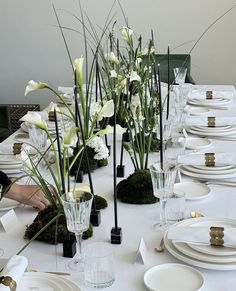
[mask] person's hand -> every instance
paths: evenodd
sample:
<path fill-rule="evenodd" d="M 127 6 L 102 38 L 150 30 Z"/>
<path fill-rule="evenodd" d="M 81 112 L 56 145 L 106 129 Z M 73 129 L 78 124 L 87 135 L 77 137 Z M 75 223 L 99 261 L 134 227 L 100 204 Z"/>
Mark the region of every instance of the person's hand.
<path fill-rule="evenodd" d="M 34 207 L 35 209 L 42 210 L 49 206 L 50 204 L 49 200 L 46 197 L 38 185 L 20 185 L 16 183 L 13 183 L 10 188 L 8 192 L 4 195 L 6 197 L 17 201 L 23 204 L 29 205 Z"/>

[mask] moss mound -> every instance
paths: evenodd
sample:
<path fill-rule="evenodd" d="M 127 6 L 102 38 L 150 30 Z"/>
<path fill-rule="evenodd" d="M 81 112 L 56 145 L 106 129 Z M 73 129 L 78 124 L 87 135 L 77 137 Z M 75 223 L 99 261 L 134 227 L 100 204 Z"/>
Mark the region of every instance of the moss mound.
<path fill-rule="evenodd" d="M 150 174 L 149 170 L 137 170 L 136 172 L 131 175 L 126 179 L 121 181 L 117 186 L 117 196 L 121 201 L 125 203 L 138 204 L 151 204 L 156 202 L 159 200 L 153 194 L 152 183 Z"/>
<path fill-rule="evenodd" d="M 58 218 L 58 220 L 54 222 L 48 227 L 40 234 L 37 236 L 36 240 L 47 242 L 47 243 L 52 244 L 62 243 L 66 241 L 68 237 L 71 233 L 67 230 L 66 221 L 66 219 L 62 211 L 62 215 Z M 31 225 L 27 226 L 24 237 L 27 239 L 32 239 L 34 235 L 35 235 L 51 220 L 56 216 L 57 216 L 59 210 L 53 206 L 50 206 L 45 209 L 39 212 L 38 214 Z M 89 229 L 85 232 L 83 234 L 83 239 L 87 239 L 93 235 L 93 228 L 91 224 L 90 225 Z"/>

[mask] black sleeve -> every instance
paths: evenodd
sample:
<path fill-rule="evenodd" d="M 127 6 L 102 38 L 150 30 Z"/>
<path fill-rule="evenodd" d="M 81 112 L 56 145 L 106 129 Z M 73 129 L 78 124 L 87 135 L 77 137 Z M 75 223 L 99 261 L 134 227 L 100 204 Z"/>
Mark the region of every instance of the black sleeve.
<path fill-rule="evenodd" d="M 11 183 L 11 181 L 8 177 L 4 172 L 0 171 L 0 185 L 1 183 L 3 190 L 2 188 L 2 192 L 3 194 L 5 190 Z"/>

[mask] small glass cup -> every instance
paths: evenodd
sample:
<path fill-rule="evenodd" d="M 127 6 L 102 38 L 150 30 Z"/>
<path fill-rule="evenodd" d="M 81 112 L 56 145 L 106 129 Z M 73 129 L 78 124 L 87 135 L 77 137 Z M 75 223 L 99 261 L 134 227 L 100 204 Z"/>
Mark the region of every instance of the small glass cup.
<path fill-rule="evenodd" d="M 47 141 L 47 135 L 45 131 L 39 128 L 33 124 L 32 123 L 29 127 L 29 135 L 30 141 L 33 147 L 34 147 L 40 152 L 44 151 L 46 149 Z"/>
<path fill-rule="evenodd" d="M 165 151 L 164 152 L 165 158 L 169 163 L 173 164 L 178 165 L 178 156 L 184 154 L 185 150 L 186 142 L 186 138 L 184 134 L 179 133 L 175 133 L 175 135 L 171 137 L 164 143 L 164 147 Z"/>
<path fill-rule="evenodd" d="M 172 69 L 174 70 L 175 82 L 175 83 L 180 85 L 185 83 L 186 76 L 187 72 L 187 68 L 182 67 L 178 68 L 179 67 Z"/>
<path fill-rule="evenodd" d="M 112 245 L 102 242 L 97 242 L 86 245 L 84 249 L 84 276 L 85 284 L 89 287 L 101 289 L 99 288 L 105 288 L 110 286 L 114 283 L 115 279 L 114 263 L 113 250 Z"/>
<path fill-rule="evenodd" d="M 178 192 L 174 192 L 170 197 L 169 196 L 166 202 L 165 212 L 165 216 L 167 223 L 172 224 L 182 220 L 184 220 L 186 212 L 186 202 L 185 193 L 182 191 L 178 190 Z"/>

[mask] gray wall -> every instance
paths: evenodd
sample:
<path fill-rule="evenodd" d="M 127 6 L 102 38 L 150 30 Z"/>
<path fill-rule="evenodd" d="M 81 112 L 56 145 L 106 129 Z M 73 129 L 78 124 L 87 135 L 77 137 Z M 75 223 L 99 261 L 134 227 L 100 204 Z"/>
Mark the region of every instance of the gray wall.
<path fill-rule="evenodd" d="M 73 84 L 73 76 L 70 65 L 56 21 L 52 6 L 52 2 L 47 0 L 0 0 L 0 103 L 38 103 L 45 107 L 49 101 L 54 99 L 53 95 L 46 91 L 35 92 L 25 97 L 24 92 L 26 85 L 30 79 L 49 83 L 56 88 L 60 85 L 69 86 Z M 144 39 L 150 38 L 150 29 L 154 30 L 157 52 L 165 53 L 169 43 L 171 49 L 181 46 L 173 51 L 173 53 L 188 53 L 196 40 L 201 34 L 213 21 L 236 3 L 236 1 L 227 0 L 125 0 L 120 0 L 129 22 L 130 27 L 138 34 L 142 34 Z M 236 15 L 236 9 L 234 9 L 214 25 L 210 30 L 201 40 L 192 52 L 192 75 L 198 84 L 236 84 L 236 59 L 235 55 L 236 49 L 235 21 Z M 53 2 L 58 12 L 62 25 L 81 30 L 81 26 L 70 13 L 79 15 L 79 0 L 54 0 Z M 89 17 L 95 24 L 102 25 L 112 4 L 113 0 L 81 0 L 81 4 Z M 72 58 L 79 57 L 83 52 L 83 41 L 79 34 L 71 31 L 65 31 Z M 112 13 L 118 21 L 117 27 L 124 26 L 124 20 L 119 7 L 116 3 Z"/>

